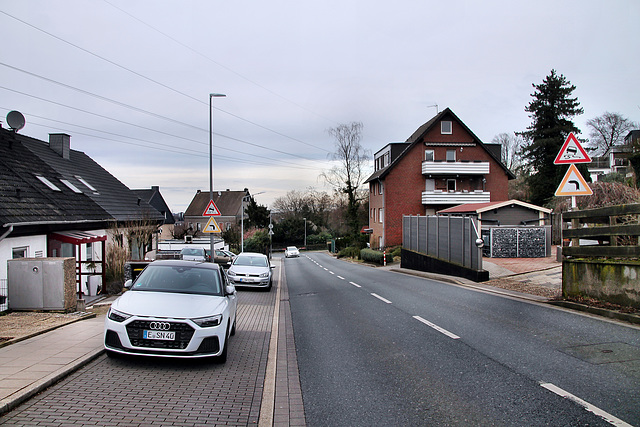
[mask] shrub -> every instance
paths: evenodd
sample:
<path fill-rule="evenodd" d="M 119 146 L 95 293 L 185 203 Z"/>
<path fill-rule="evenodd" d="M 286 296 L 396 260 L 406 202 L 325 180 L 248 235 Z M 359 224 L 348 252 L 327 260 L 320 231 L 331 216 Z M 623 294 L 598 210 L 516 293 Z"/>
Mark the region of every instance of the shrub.
<path fill-rule="evenodd" d="M 362 249 L 360 252 L 360 256 L 362 260 L 366 262 L 370 262 L 382 265 L 384 264 L 384 253 L 382 252 L 370 249 Z M 386 256 L 387 264 L 393 261 L 393 253 L 387 253 Z"/>
<path fill-rule="evenodd" d="M 337 258 L 347 257 L 350 258 L 360 259 L 360 251 L 357 247 L 349 246 L 339 251 Z"/>

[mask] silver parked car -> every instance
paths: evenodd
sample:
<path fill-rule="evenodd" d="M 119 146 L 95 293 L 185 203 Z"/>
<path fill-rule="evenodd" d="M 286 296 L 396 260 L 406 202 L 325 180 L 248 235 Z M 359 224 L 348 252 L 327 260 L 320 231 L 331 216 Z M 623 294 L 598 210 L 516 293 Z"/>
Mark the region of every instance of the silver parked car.
<path fill-rule="evenodd" d="M 230 284 L 239 286 L 258 287 L 270 289 L 272 285 L 272 271 L 275 267 L 270 265 L 270 261 L 266 255 L 259 253 L 247 252 L 243 252 L 236 257 L 227 271 L 227 276 Z"/>
<path fill-rule="evenodd" d="M 128 280 L 125 285 L 129 290 L 113 302 L 105 319 L 104 346 L 109 356 L 120 354 L 188 358 L 216 357 L 222 362 L 226 361 L 229 336 L 235 334 L 236 324 L 237 298 L 235 288 L 226 283 L 221 267 L 214 263 L 199 263 L 181 260 L 161 260 L 150 263 L 134 281 Z"/>

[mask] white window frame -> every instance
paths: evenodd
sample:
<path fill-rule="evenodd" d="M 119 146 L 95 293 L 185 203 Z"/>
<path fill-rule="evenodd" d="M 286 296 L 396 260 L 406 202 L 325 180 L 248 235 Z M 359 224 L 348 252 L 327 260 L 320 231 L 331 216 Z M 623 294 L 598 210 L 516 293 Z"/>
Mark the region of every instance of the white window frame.
<path fill-rule="evenodd" d="M 49 188 L 54 191 L 56 191 L 60 192 L 61 190 L 54 184 L 46 178 L 40 175 L 35 175 L 37 179 L 38 179 Z"/>
<path fill-rule="evenodd" d="M 427 161 L 435 161 L 435 151 L 431 149 L 426 149 L 425 151 L 425 155 L 424 160 Z M 428 158 L 430 157 L 430 159 Z M 430 153 L 430 156 L 429 155 Z"/>
<path fill-rule="evenodd" d="M 447 121 L 443 120 L 442 122 L 441 120 L 441 134 L 452 134 L 452 121 Z"/>
<path fill-rule="evenodd" d="M 456 161 L 456 151 L 458 150 L 452 149 L 447 149 L 446 152 L 446 161 Z M 453 159 L 450 159 L 449 156 L 451 154 L 453 155 Z"/>

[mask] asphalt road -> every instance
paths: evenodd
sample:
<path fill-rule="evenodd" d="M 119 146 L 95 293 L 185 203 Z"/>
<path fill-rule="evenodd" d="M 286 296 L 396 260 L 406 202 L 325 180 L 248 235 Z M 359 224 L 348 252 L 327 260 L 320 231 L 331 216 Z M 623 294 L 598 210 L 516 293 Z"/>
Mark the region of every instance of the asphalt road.
<path fill-rule="evenodd" d="M 434 425 L 606 425 L 617 421 L 640 426 L 640 329 L 547 306 L 516 300 L 429 280 L 336 260 L 324 253 L 312 253 L 283 262 L 289 294 L 307 426 Z M 571 398 L 561 397 L 570 392 Z"/>

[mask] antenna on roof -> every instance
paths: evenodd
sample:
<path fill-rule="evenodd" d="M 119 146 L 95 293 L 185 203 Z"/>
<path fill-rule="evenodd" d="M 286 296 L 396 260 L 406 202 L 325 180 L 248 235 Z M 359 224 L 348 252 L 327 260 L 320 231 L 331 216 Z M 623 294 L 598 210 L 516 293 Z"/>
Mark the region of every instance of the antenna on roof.
<path fill-rule="evenodd" d="M 6 117 L 6 121 L 10 128 L 15 132 L 23 128 L 25 124 L 25 119 L 23 115 L 17 111 L 10 111 Z"/>
<path fill-rule="evenodd" d="M 436 109 L 436 114 L 440 113 L 439 112 L 438 108 L 438 104 L 435 104 L 427 106 L 428 108 L 433 107 L 437 108 Z"/>

